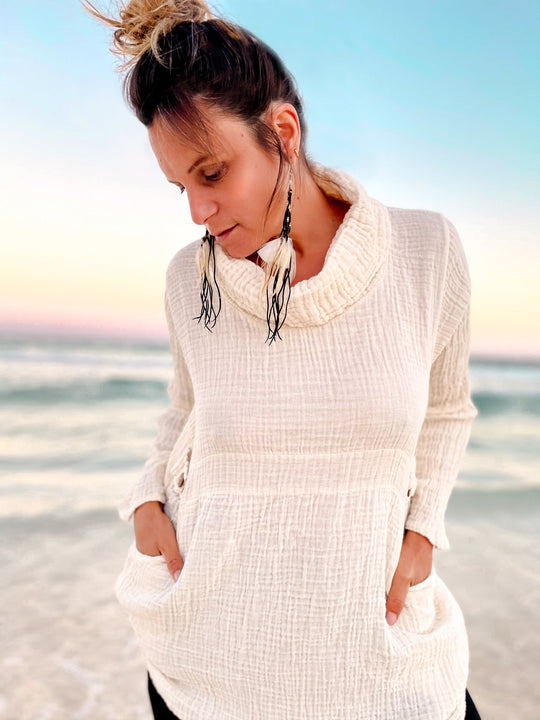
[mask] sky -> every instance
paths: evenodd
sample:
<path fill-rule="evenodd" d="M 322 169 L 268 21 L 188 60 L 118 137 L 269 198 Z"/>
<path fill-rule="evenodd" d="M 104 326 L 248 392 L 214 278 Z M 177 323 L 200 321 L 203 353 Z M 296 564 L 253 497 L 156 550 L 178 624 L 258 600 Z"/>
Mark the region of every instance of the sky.
<path fill-rule="evenodd" d="M 352 173 L 371 195 L 387 205 L 434 210 L 444 213 L 458 229 L 469 263 L 472 285 L 472 355 L 540 356 L 540 2 L 387 0 L 383 2 L 224 0 L 213 8 L 252 31 L 278 52 L 295 77 L 304 101 L 308 126 L 307 150 L 314 160 Z M 78 0 L 28 0 L 3 4 L 0 34 L 0 164 L 0 327 L 166 338 L 163 298 L 166 266 L 178 248 L 200 237 L 201 228 L 191 223 L 187 201 L 161 174 L 150 148 L 146 132 L 124 103 L 116 59 L 109 51 L 109 32 L 83 11 Z"/>

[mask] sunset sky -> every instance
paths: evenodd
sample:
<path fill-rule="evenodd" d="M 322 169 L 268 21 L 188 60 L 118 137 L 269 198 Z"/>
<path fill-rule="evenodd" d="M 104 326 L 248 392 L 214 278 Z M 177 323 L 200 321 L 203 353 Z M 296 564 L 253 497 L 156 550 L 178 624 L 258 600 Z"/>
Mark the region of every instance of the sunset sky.
<path fill-rule="evenodd" d="M 540 357 L 540 3 L 515 0 L 480 2 L 411 0 L 407 2 L 301 2 L 228 0 L 216 6 L 276 49 L 296 78 L 306 105 L 309 154 L 316 160 L 352 173 L 372 196 L 389 205 L 442 211 L 458 228 L 469 262 L 472 280 L 472 352 Z M 1 129 L 0 232 L 2 246 L 0 300 L 0 324 L 4 327 L 56 328 L 63 330 L 164 337 L 163 291 L 166 265 L 179 246 L 201 236 L 201 228 L 190 223 L 188 203 L 163 177 L 149 147 L 145 131 L 124 104 L 114 58 L 108 50 L 110 33 L 86 14 L 76 0 L 27 1 L 3 5 L 0 50 Z"/>

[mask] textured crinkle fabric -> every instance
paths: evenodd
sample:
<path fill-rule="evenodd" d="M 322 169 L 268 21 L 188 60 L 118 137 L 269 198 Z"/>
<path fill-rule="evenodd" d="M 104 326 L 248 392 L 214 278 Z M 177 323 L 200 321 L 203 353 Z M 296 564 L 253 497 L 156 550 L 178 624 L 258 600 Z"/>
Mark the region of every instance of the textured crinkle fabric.
<path fill-rule="evenodd" d="M 463 720 L 468 669 L 467 635 L 460 607 L 436 571 L 409 590 L 406 606 L 393 627 L 385 622 L 385 605 L 406 528 L 427 536 L 437 549 L 449 548 L 443 518 L 477 411 L 471 400 L 468 376 L 470 281 L 465 256 L 454 226 L 440 213 L 384 207 L 346 174 L 319 167 L 319 184 L 327 194 L 345 199 L 351 206 L 330 247 L 320 274 L 294 285 L 281 340 L 266 345 L 266 304 L 260 293 L 264 270 L 246 259 L 232 259 L 216 245 L 216 276 L 222 296 L 222 309 L 212 334 L 194 319 L 200 311 L 195 255 L 199 242 L 181 249 L 168 266 L 165 301 L 175 372 L 169 384 L 170 405 L 161 418 L 156 441 L 141 478 L 120 510 L 126 520 L 143 501 L 160 500 L 175 526 L 184 566 L 178 582 L 172 582 L 163 558 L 141 555 L 133 544 L 117 584 L 118 599 L 128 613 L 155 686 L 175 715 L 189 720 Z"/>

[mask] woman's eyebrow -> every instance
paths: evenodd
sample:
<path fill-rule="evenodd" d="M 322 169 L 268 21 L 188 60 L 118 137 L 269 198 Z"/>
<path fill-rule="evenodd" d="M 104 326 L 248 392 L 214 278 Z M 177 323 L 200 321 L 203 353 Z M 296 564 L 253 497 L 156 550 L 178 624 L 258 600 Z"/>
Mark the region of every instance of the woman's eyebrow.
<path fill-rule="evenodd" d="M 188 175 L 202 163 L 210 158 L 208 157 L 210 156 L 206 155 L 202 156 L 195 161 L 188 171 Z M 177 185 L 182 184 L 174 180 L 169 180 L 167 181 L 171 183 Z"/>
<path fill-rule="evenodd" d="M 203 162 L 209 159 L 209 155 L 206 155 L 201 157 L 197 160 L 193 164 L 189 169 L 188 171 L 188 175 L 195 169 Z"/>

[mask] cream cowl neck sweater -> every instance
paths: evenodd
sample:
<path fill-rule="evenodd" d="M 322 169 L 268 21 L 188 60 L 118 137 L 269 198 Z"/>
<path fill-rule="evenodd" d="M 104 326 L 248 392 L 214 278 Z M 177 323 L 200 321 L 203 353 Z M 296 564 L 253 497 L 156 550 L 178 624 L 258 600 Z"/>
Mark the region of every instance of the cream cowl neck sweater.
<path fill-rule="evenodd" d="M 439 549 L 449 548 L 443 518 L 477 411 L 470 399 L 468 375 L 470 280 L 462 245 L 453 225 L 440 213 L 386 207 L 368 196 L 359 184 L 343 173 L 319 167 L 318 182 L 323 191 L 352 205 L 331 243 L 321 273 L 293 286 L 281 339 L 267 345 L 266 300 L 260 291 L 265 271 L 247 259 L 233 259 L 216 245 L 216 279 L 222 295 L 222 309 L 212 333 L 194 319 L 200 312 L 196 254 L 200 241 L 180 249 L 167 270 L 165 300 L 175 370 L 168 386 L 170 405 L 160 418 L 157 437 L 140 479 L 120 510 L 126 520 L 138 505 L 149 500 L 160 500 L 175 527 L 184 568 L 175 584 L 162 557 L 143 556 L 132 544 L 116 587 L 118 599 L 128 614 L 153 682 L 174 714 L 183 720 L 463 720 L 468 669 L 468 641 L 462 613 L 453 595 L 434 569 L 427 579 L 409 589 L 405 608 L 393 627 L 385 621 L 385 605 L 406 528 L 423 534 Z"/>

